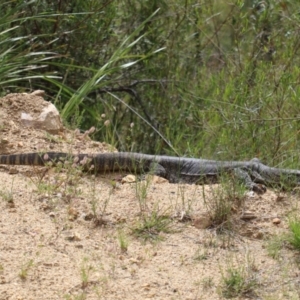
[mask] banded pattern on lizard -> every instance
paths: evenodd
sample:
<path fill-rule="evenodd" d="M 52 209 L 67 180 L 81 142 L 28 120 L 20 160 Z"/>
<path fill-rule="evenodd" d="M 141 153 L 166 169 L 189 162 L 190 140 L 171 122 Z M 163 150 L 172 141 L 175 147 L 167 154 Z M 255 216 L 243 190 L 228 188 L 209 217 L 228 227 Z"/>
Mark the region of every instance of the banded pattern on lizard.
<path fill-rule="evenodd" d="M 74 155 L 66 153 L 54 152 L 48 152 L 44 153 L 32 153 L 5 155 L 0 155 L 0 164 L 13 165 L 23 165 L 42 166 L 48 164 L 56 164 L 60 162 L 70 161 L 76 164 L 83 165 L 85 169 L 92 169 L 92 171 L 98 173 L 120 171 L 132 172 L 137 174 L 150 173 L 166 178 L 172 183 L 182 182 L 191 184 L 196 183 L 217 182 L 220 176 L 225 173 L 231 173 L 237 178 L 243 181 L 246 187 L 258 193 L 262 193 L 266 190 L 265 186 L 271 186 L 286 184 L 291 187 L 298 186 L 300 182 L 300 170 L 283 169 L 270 167 L 263 164 L 256 158 L 249 161 L 221 161 L 190 158 L 142 154 L 126 152 L 93 154 L 80 154 Z"/>

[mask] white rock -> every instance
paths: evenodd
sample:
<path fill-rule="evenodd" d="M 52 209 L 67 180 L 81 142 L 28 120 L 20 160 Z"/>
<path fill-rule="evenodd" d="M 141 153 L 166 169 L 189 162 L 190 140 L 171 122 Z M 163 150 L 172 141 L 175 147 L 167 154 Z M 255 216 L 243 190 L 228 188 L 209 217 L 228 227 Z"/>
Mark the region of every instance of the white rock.
<path fill-rule="evenodd" d="M 36 119 L 34 118 L 29 114 L 25 113 L 21 113 L 21 122 L 24 126 L 28 127 L 32 127 L 36 129 L 41 129 L 53 134 L 57 134 L 64 129 L 63 128 L 63 127 L 61 119 L 58 111 L 55 106 L 51 103 L 49 103 L 48 106 L 43 109 L 41 113 Z"/>

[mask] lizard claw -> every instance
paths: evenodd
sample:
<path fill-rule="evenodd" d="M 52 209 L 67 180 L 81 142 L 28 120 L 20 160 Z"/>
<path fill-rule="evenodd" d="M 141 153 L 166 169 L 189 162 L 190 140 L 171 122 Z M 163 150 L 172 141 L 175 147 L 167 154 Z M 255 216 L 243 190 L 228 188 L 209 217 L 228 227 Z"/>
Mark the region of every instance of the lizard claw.
<path fill-rule="evenodd" d="M 254 192 L 260 195 L 265 193 L 267 190 L 265 185 L 261 184 L 253 184 L 252 189 Z"/>

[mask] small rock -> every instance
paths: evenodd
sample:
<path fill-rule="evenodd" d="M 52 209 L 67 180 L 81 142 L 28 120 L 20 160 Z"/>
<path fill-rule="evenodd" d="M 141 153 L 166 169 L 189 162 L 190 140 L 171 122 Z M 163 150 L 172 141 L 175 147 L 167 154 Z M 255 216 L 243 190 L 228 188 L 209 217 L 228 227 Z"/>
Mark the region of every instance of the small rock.
<path fill-rule="evenodd" d="M 246 191 L 246 196 L 250 198 L 252 198 L 256 197 L 256 195 L 254 191 L 248 191 L 247 193 Z"/>
<path fill-rule="evenodd" d="M 272 221 L 273 224 L 277 225 L 281 223 L 281 220 L 278 218 L 274 218 Z"/>
<path fill-rule="evenodd" d="M 205 214 L 198 215 L 198 216 L 193 218 L 193 225 L 198 229 L 205 229 L 212 225 L 212 221 L 210 216 L 208 215 L 210 214 L 203 213 Z"/>
<path fill-rule="evenodd" d="M 259 232 L 261 231 L 258 232 L 253 235 L 253 237 L 260 240 L 264 238 L 264 236 L 263 232 Z"/>
<path fill-rule="evenodd" d="M 132 175 L 128 175 L 124 177 L 123 177 L 121 181 L 123 183 L 131 183 L 136 182 L 136 176 Z"/>
<path fill-rule="evenodd" d="M 253 212 L 249 211 L 245 211 L 240 218 L 240 219 L 245 220 L 249 220 L 257 218 L 257 217 Z"/>
<path fill-rule="evenodd" d="M 7 283 L 7 278 L 5 276 L 1 276 L 0 279 L 0 284 L 4 284 Z"/>
<path fill-rule="evenodd" d="M 0 141 L 0 145 L 3 146 L 9 144 L 9 140 L 6 138 L 2 138 Z"/>
<path fill-rule="evenodd" d="M 138 260 L 134 258 L 130 258 L 129 261 L 131 264 L 139 264 L 139 261 Z"/>
<path fill-rule="evenodd" d="M 18 172 L 17 168 L 13 167 L 11 167 L 8 172 L 10 174 L 17 174 Z"/>
<path fill-rule="evenodd" d="M 181 223 L 182 222 L 191 221 L 191 218 L 190 214 L 183 210 L 184 211 L 178 212 L 177 213 L 175 217 L 177 217 Z"/>
<path fill-rule="evenodd" d="M 77 219 L 77 218 L 79 214 L 79 213 L 76 208 L 72 207 L 70 207 L 68 212 L 69 214 L 69 220 L 73 221 L 73 220 Z"/>
<path fill-rule="evenodd" d="M 68 233 L 66 236 L 66 240 L 73 241 L 81 241 L 81 237 L 79 233 L 78 232 L 74 232 L 72 233 Z"/>
<path fill-rule="evenodd" d="M 145 289 L 150 290 L 148 289 L 152 286 L 148 283 L 141 286 L 144 290 Z"/>
<path fill-rule="evenodd" d="M 86 221 L 90 221 L 95 218 L 95 215 L 94 214 L 90 212 L 91 213 L 85 214 L 84 213 L 81 215 L 81 219 L 82 218 Z"/>
<path fill-rule="evenodd" d="M 276 202 L 282 202 L 285 198 L 285 196 L 281 195 L 277 195 L 276 200 Z"/>
<path fill-rule="evenodd" d="M 16 207 L 14 202 L 13 199 L 11 199 L 7 201 L 7 206 L 12 209 L 12 212 L 14 212 L 14 208 Z"/>
<path fill-rule="evenodd" d="M 49 217 L 54 218 L 56 214 L 54 212 L 50 212 L 49 215 Z"/>
<path fill-rule="evenodd" d="M 32 127 L 37 129 L 41 129 L 53 134 L 57 134 L 63 130 L 63 127 L 61 119 L 58 111 L 55 106 L 51 103 L 49 103 L 47 107 L 44 108 L 38 117 L 39 118 L 34 118 L 29 114 L 23 112 L 21 115 L 21 124 L 26 127 Z"/>
<path fill-rule="evenodd" d="M 74 232 L 74 241 L 81 241 L 81 237 L 79 233 L 78 232 Z"/>

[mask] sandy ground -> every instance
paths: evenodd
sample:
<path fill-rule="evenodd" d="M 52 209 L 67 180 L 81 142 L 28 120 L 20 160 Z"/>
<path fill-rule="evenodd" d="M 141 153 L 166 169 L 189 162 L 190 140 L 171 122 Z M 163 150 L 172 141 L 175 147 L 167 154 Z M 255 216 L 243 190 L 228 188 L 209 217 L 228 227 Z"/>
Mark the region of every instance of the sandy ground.
<path fill-rule="evenodd" d="M 130 183 L 120 183 L 120 174 L 94 176 L 69 168 L 62 170 L 45 168 L 1 166 L 0 171 L 0 250 L 0 299 L 148 299 L 224 299 L 223 286 L 228 270 L 238 270 L 244 274 L 247 281 L 255 280 L 255 284 L 251 292 L 240 295 L 238 299 L 299 299 L 299 259 L 296 251 L 284 244 L 276 256 L 269 256 L 271 242 L 288 231 L 288 217 L 293 213 L 297 213 L 299 195 L 295 193 L 283 194 L 269 189 L 263 196 L 247 193 L 241 206 L 232 208 L 234 213 L 234 228 L 222 234 L 213 226 L 203 229 L 206 218 L 211 212 L 211 205 L 220 195 L 221 185 L 176 185 L 157 178 Z M 59 135 L 53 136 L 41 130 L 26 128 L 19 123 L 20 112 L 30 109 L 41 109 L 45 104 L 41 97 L 24 94 L 11 94 L 0 100 L 0 153 L 22 153 L 38 151 L 66 151 L 76 153 L 105 152 L 115 150 L 108 145 L 93 141 L 86 135 L 66 130 Z M 145 241 L 132 233 L 143 220 L 150 216 L 164 216 L 169 223 L 169 233 L 159 233 L 152 229 L 146 232 L 152 239 Z"/>

